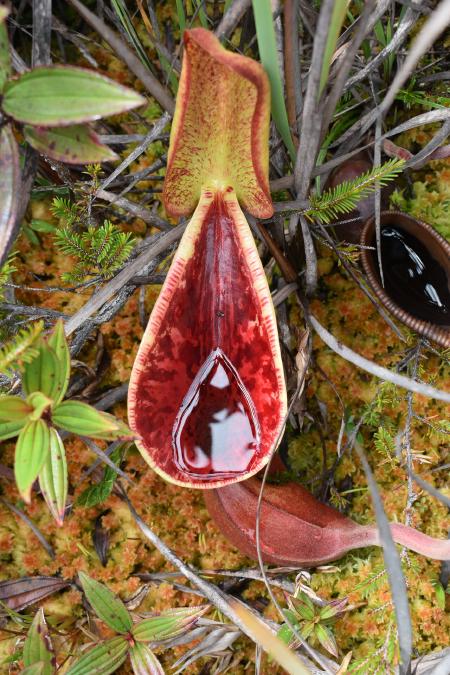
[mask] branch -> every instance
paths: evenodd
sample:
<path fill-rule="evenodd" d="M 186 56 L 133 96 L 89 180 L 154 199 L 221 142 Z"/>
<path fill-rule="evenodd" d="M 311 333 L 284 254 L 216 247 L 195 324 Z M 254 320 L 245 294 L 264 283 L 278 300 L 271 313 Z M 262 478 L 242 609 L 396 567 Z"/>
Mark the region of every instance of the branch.
<path fill-rule="evenodd" d="M 309 314 L 308 319 L 311 324 L 325 344 L 341 357 L 373 375 L 379 378 L 416 393 L 450 403 L 450 393 L 437 389 L 430 385 L 418 382 L 378 365 L 355 352 L 341 343 L 330 333 L 325 329 L 313 315 Z"/>

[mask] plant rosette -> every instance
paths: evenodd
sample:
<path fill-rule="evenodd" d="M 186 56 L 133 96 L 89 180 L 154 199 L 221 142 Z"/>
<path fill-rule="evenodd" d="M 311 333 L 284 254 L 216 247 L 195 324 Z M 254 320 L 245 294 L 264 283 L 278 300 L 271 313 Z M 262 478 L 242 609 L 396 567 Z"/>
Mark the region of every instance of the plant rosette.
<path fill-rule="evenodd" d="M 34 330 L 34 342 L 26 357 L 18 362 L 22 371 L 22 386 L 25 399 L 15 395 L 0 396 L 0 441 L 18 436 L 15 451 L 14 473 L 18 489 L 25 502 L 30 503 L 32 486 L 35 480 L 39 479 L 40 488 L 49 509 L 58 524 L 62 525 L 64 515 L 68 486 L 67 466 L 64 445 L 58 430 L 104 440 L 130 440 L 134 437 L 127 426 L 110 414 L 101 412 L 81 401 L 63 400 L 68 386 L 70 374 L 70 356 L 62 320 L 59 320 L 51 334 L 45 338 L 41 337 L 42 323 Z M 19 346 L 11 357 L 19 358 Z"/>

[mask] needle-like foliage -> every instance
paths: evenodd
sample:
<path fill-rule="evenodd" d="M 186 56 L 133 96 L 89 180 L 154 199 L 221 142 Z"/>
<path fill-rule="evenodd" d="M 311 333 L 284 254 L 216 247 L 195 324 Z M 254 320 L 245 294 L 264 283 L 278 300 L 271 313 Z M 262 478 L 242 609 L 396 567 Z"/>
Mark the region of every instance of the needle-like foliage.
<path fill-rule="evenodd" d="M 326 191 L 319 197 L 311 196 L 311 207 L 305 215 L 322 223 L 329 223 L 341 215 L 346 214 L 355 209 L 358 201 L 367 197 L 376 189 L 377 185 L 383 186 L 396 177 L 403 170 L 404 160 L 392 159 L 381 165 L 376 167 L 352 180 L 343 182 L 333 188 Z"/>

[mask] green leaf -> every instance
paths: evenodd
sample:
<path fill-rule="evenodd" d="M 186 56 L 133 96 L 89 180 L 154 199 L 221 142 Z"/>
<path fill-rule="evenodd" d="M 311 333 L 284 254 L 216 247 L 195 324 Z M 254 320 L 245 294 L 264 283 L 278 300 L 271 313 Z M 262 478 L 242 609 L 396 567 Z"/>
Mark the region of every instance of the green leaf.
<path fill-rule="evenodd" d="M 333 55 L 335 50 L 338 38 L 346 15 L 346 11 L 349 0 L 335 0 L 326 42 L 323 58 L 319 90 L 319 96 L 321 95 L 326 85 L 331 64 Z"/>
<path fill-rule="evenodd" d="M 31 405 L 33 409 L 29 416 L 29 420 L 36 420 L 41 418 L 45 412 L 49 410 L 51 406 L 52 402 L 46 395 L 39 391 L 31 393 L 27 398 L 27 403 Z"/>
<path fill-rule="evenodd" d="M 7 115 L 20 122 L 46 127 L 65 126 L 98 119 L 105 116 L 122 113 L 143 104 L 147 101 L 134 91 L 115 82 L 93 71 L 81 68 L 62 66 L 36 68 L 19 76 L 14 80 L 7 83 L 4 90 L 3 109 Z"/>
<path fill-rule="evenodd" d="M 440 581 L 436 579 L 432 583 L 435 590 L 436 597 L 436 601 L 438 606 L 441 610 L 445 610 L 446 605 L 445 590 L 443 586 Z"/>
<path fill-rule="evenodd" d="M 65 334 L 63 321 L 59 318 L 51 334 L 48 339 L 48 344 L 54 351 L 59 363 L 59 370 L 58 393 L 53 398 L 55 404 L 60 403 L 63 399 L 67 390 L 70 374 L 70 354 Z"/>
<path fill-rule="evenodd" d="M 298 614 L 303 620 L 307 620 L 309 621 L 314 619 L 315 613 L 314 606 L 297 598 L 293 597 L 292 596 L 291 601 L 295 609 Z"/>
<path fill-rule="evenodd" d="M 26 420 L 16 420 L 14 421 L 8 421 L 0 422 L 0 440 L 5 440 L 17 436 L 24 426 L 25 426 Z"/>
<path fill-rule="evenodd" d="M 318 623 L 315 627 L 315 635 L 324 649 L 336 657 L 338 656 L 338 649 L 335 638 L 330 628 L 322 624 Z"/>
<path fill-rule="evenodd" d="M 23 648 L 23 660 L 25 666 L 31 666 L 40 662 L 44 664 L 42 670 L 42 675 L 51 675 L 54 671 L 54 653 L 46 621 L 45 620 L 43 609 L 41 607 L 37 612 L 29 629 Z"/>
<path fill-rule="evenodd" d="M 83 572 L 79 572 L 79 578 L 85 594 L 89 602 L 100 619 L 106 623 L 109 627 L 119 633 L 128 633 L 131 629 L 133 624 L 130 614 L 121 600 L 115 596 L 109 588 L 93 579 Z"/>
<path fill-rule="evenodd" d="M 98 411 L 94 408 L 82 402 L 69 400 L 60 404 L 53 410 L 52 419 L 55 424 L 69 432 L 87 436 L 94 438 L 112 440 L 116 439 L 131 440 L 135 437 L 127 426 L 110 414 Z"/>
<path fill-rule="evenodd" d="M 339 611 L 342 607 L 342 605 L 333 604 L 329 604 L 321 608 L 319 615 L 321 620 L 327 620 L 332 618 L 336 616 Z"/>
<path fill-rule="evenodd" d="M 32 665 L 27 667 L 22 670 L 21 671 L 20 675 L 43 675 L 45 666 L 44 662 L 40 661 L 40 662 L 35 663 Z"/>
<path fill-rule="evenodd" d="M 0 422 L 25 421 L 27 417 L 33 410 L 33 408 L 18 396 L 6 395 L 4 396 L 0 396 Z"/>
<path fill-rule="evenodd" d="M 69 669 L 65 675 L 108 675 L 114 672 L 123 664 L 126 659 L 129 648 L 129 644 L 125 638 L 121 636 L 117 636 L 97 645 L 92 649 L 83 654 Z"/>
<path fill-rule="evenodd" d="M 289 646 L 293 641 L 295 639 L 292 631 L 288 625 L 287 624 L 283 624 L 277 631 L 277 635 L 283 642 Z"/>
<path fill-rule="evenodd" d="M 24 366 L 24 372 L 22 382 L 24 392 L 28 395 L 35 392 L 40 392 L 44 394 L 53 401 L 58 398 L 62 387 L 62 380 L 63 374 L 57 357 L 53 349 L 45 342 L 41 342 L 38 347 L 38 356 Z"/>
<path fill-rule="evenodd" d="M 198 619 L 203 614 L 210 608 L 207 604 L 202 606 L 170 609 L 157 616 L 142 620 L 133 627 L 132 634 L 135 640 L 139 642 L 150 642 L 164 640 L 179 635 L 191 627 Z"/>
<path fill-rule="evenodd" d="M 59 526 L 62 526 L 64 518 L 68 487 L 68 478 L 67 465 L 64 445 L 56 429 L 50 428 L 50 451 L 42 468 L 39 474 L 39 482 L 42 494 L 52 515 Z"/>
<path fill-rule="evenodd" d="M 61 162 L 78 164 L 97 163 L 119 159 L 118 155 L 107 146 L 102 144 L 97 134 L 87 126 L 81 125 L 47 128 L 27 126 L 24 127 L 24 137 L 32 147 L 41 153 Z"/>
<path fill-rule="evenodd" d="M 7 258 L 16 233 L 16 215 L 21 192 L 21 183 L 18 147 L 11 128 L 10 124 L 5 124 L 0 130 L 0 267 L 3 265 Z"/>
<path fill-rule="evenodd" d="M 4 345 L 0 351 L 0 371 L 7 375 L 11 375 L 16 367 L 22 369 L 26 363 L 30 362 L 37 357 L 39 352 L 37 348 L 36 343 L 39 339 L 44 327 L 44 321 L 37 321 L 31 325 L 28 329 L 20 331 L 14 339 Z M 0 185 L 1 183 L 1 173 L 0 175 Z"/>
<path fill-rule="evenodd" d="M 137 642 L 130 650 L 130 659 L 134 675 L 164 675 L 164 670 L 154 653 L 143 643 Z"/>
<path fill-rule="evenodd" d="M 10 55 L 8 34 L 6 26 L 6 19 L 10 11 L 5 7 L 1 5 L 0 10 L 0 92 L 2 91 L 6 81 L 11 73 Z"/>
<path fill-rule="evenodd" d="M 278 54 L 276 43 L 274 25 L 272 15 L 272 6 L 270 0 L 253 0 L 253 9 L 255 21 L 258 45 L 261 61 L 268 75 L 271 87 L 272 115 L 276 126 L 289 152 L 292 162 L 295 162 L 296 154 L 289 125 L 284 98 L 283 88 L 278 61 Z"/>
<path fill-rule="evenodd" d="M 46 221 L 38 219 L 32 219 L 29 224 L 29 226 L 33 231 L 47 233 L 52 233 L 57 229 L 56 226 Z"/>
<path fill-rule="evenodd" d="M 28 504 L 30 501 L 31 487 L 45 463 L 49 451 L 50 441 L 49 429 L 46 423 L 41 419 L 28 422 L 19 435 L 15 451 L 15 458 L 14 469 L 17 486 L 20 493 Z"/>
<path fill-rule="evenodd" d="M 76 502 L 79 506 L 90 507 L 95 506 L 101 503 L 107 499 L 111 493 L 118 474 L 109 466 L 106 465 L 104 471 L 103 477 L 98 484 L 89 486 L 78 498 Z M 120 462 L 124 445 L 119 445 L 109 456 L 114 463 L 119 464 Z"/>

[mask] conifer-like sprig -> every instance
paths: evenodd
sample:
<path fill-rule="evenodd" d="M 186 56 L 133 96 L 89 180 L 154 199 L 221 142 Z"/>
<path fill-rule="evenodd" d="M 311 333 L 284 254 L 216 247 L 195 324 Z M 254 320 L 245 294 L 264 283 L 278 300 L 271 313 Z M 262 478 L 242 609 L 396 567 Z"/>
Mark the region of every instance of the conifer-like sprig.
<path fill-rule="evenodd" d="M 37 344 L 44 328 L 44 322 L 40 320 L 35 322 L 29 327 L 20 331 L 14 338 L 3 345 L 0 349 L 0 372 L 10 376 L 15 368 L 21 369 L 25 363 L 30 363 L 38 354 Z"/>
<path fill-rule="evenodd" d="M 345 181 L 333 188 L 324 192 L 319 196 L 312 195 L 310 199 L 311 207 L 306 213 L 309 218 L 317 220 L 322 223 L 328 223 L 342 215 L 351 212 L 356 206 L 358 201 L 370 195 L 375 189 L 377 184 L 383 186 L 396 177 L 403 170 L 404 160 L 392 159 L 383 164 L 350 181 Z"/>
<path fill-rule="evenodd" d="M 78 259 L 73 271 L 62 275 L 63 281 L 79 281 L 88 276 L 108 279 L 121 267 L 128 258 L 135 244 L 135 239 L 131 233 L 124 233 L 115 225 L 106 219 L 100 227 L 90 226 L 85 231 L 77 232 L 69 225 L 65 226 L 56 233 L 56 244 L 62 252 Z"/>

